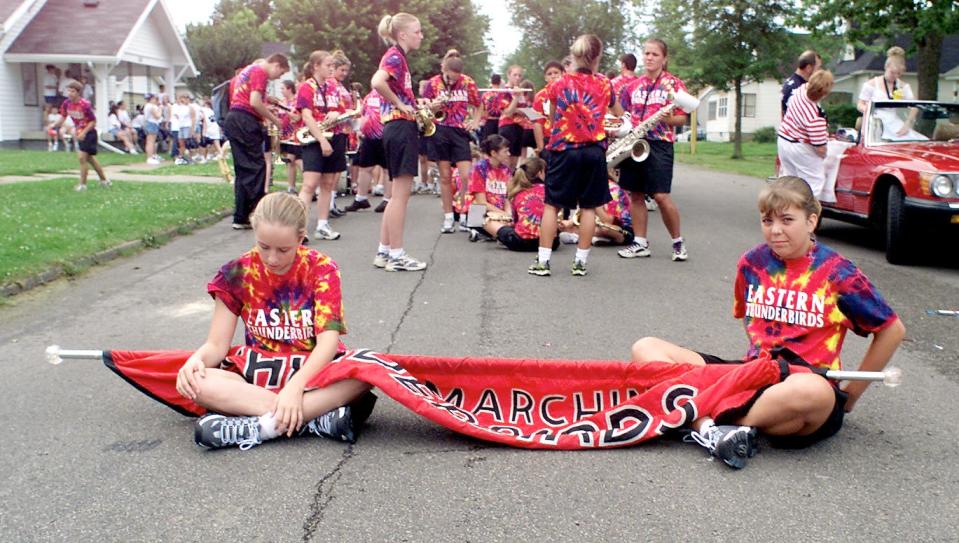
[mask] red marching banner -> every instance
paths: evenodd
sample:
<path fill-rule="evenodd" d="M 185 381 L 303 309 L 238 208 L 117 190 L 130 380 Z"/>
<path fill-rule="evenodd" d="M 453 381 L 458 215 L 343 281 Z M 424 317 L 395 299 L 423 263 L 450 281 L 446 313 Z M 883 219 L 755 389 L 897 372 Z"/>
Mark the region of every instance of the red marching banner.
<path fill-rule="evenodd" d="M 538 449 L 583 449 L 625 447 L 651 439 L 706 415 L 718 420 L 729 419 L 748 408 L 763 389 L 782 380 L 790 372 L 806 372 L 810 369 L 765 358 L 743 364 L 698 366 L 662 363 L 639 364 L 607 360 L 559 360 L 450 357 L 381 354 L 368 350 L 350 350 L 335 359 L 310 381 L 308 388 L 322 387 L 343 379 L 356 379 L 369 383 L 412 411 L 451 430 L 483 440 L 515 447 Z M 175 389 L 176 373 L 192 352 L 186 351 L 137 352 L 105 351 L 104 364 L 141 391 L 184 415 L 199 416 L 207 410 L 178 394 Z M 267 353 L 241 346 L 232 348 L 223 366 L 270 390 L 278 391 L 306 359 L 308 353 L 283 354 Z"/>

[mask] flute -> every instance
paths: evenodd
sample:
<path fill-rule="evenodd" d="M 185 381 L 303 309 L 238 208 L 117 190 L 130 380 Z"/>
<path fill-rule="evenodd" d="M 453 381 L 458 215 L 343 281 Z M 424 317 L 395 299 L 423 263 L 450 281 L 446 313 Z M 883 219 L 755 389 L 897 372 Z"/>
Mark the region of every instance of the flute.
<path fill-rule="evenodd" d="M 533 92 L 533 89 L 519 88 L 481 88 L 476 90 L 479 92 L 497 92 L 514 93 L 518 93 Z"/>

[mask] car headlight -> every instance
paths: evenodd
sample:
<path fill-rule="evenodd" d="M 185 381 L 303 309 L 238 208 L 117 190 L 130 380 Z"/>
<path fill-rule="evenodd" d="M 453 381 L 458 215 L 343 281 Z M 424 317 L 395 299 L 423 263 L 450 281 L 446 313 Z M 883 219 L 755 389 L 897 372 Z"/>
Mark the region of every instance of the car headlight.
<path fill-rule="evenodd" d="M 936 196 L 944 198 L 951 196 L 954 188 L 952 179 L 949 176 L 940 174 L 934 177 L 930 185 L 931 192 Z"/>

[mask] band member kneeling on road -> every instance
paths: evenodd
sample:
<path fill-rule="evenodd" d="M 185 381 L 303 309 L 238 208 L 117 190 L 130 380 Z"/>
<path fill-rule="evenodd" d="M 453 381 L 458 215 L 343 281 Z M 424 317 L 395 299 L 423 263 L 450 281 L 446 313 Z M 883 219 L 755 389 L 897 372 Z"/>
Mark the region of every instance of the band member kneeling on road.
<path fill-rule="evenodd" d="M 507 196 L 512 210 L 512 222 L 494 226 L 495 231 L 491 231 L 492 221 L 487 224 L 487 232 L 495 235 L 496 239 L 511 251 L 534 252 L 538 250 L 540 229 L 545 206 L 545 174 L 547 165 L 545 160 L 535 157 L 530 159 L 519 167 L 510 179 Z M 555 238 L 552 249 L 558 248 L 559 240 Z"/>
<path fill-rule="evenodd" d="M 341 280 L 337 264 L 327 256 L 301 245 L 307 226 L 307 208 L 296 196 L 279 191 L 262 198 L 251 217 L 256 243 L 253 249 L 224 265 L 206 288 L 216 302 L 208 339 L 184 364 L 177 374 L 176 387 L 178 393 L 211 411 L 195 422 L 195 443 L 201 447 L 212 448 L 235 446 L 246 449 L 279 436 L 312 435 L 353 442 L 358 425 L 369 415 L 375 401 L 368 384 L 355 380 L 343 380 L 322 388 L 305 388 L 311 379 L 345 349 L 339 337 L 346 332 L 341 299 Z M 234 366 L 220 367 L 230 348 L 239 319 L 244 323 L 246 346 L 280 354 L 310 352 L 299 369 L 279 368 L 279 376 L 295 371 L 278 392 L 254 384 Z M 270 315 L 281 315 L 280 326 L 270 325 Z"/>
<path fill-rule="evenodd" d="M 649 156 L 642 163 L 627 159 L 620 166 L 619 184 L 630 193 L 635 240 L 631 245 L 619 251 L 619 256 L 625 258 L 647 257 L 651 256 L 647 239 L 648 216 L 645 195 L 651 195 L 661 211 L 663 222 L 672 239 L 672 261 L 685 261 L 689 256 L 681 233 L 679 212 L 670 195 L 672 184 L 675 134 L 673 127 L 683 125 L 686 121 L 686 114 L 677 108 L 649 130 L 645 137 L 650 147 Z M 670 94 L 674 91 L 685 91 L 686 87 L 680 79 L 667 71 L 668 52 L 666 44 L 658 39 L 649 39 L 644 46 L 644 74 L 623 86 L 613 113 L 619 117 L 625 111 L 631 114 L 634 126 L 653 116 L 670 102 Z"/>
<path fill-rule="evenodd" d="M 779 178 L 760 191 L 758 204 L 765 242 L 746 252 L 739 260 L 734 289 L 734 317 L 743 319 L 750 346 L 744 360 L 751 360 L 785 347 L 810 364 L 826 370 L 841 370 L 840 352 L 847 329 L 861 336 L 872 335 L 872 341 L 858 369 L 877 372 L 885 367 L 904 337 L 906 328 L 858 266 L 831 249 L 816 242 L 813 236 L 821 208 L 804 179 L 788 176 Z M 783 381 L 764 390 L 745 412 L 717 422 L 705 418 L 694 421 L 692 438 L 733 468 L 742 468 L 752 453 L 756 428 L 769 436 L 774 446 L 800 449 L 836 434 L 842 425 L 844 413 L 851 411 L 870 383 L 866 381 L 852 381 L 841 387 L 814 373 L 792 374 Z M 633 362 L 664 361 L 693 364 L 738 363 L 683 348 L 660 339 L 645 337 L 632 346 Z"/>
<path fill-rule="evenodd" d="M 605 205 L 611 198 L 608 190 L 605 148 L 606 138 L 603 120 L 613 101 L 611 84 L 607 78 L 597 72 L 602 52 L 602 42 L 594 35 L 582 35 L 573 43 L 570 50 L 576 70 L 561 77 L 548 86 L 552 129 L 547 147 L 550 152 L 546 180 L 546 202 L 540 234 L 540 241 L 537 260 L 528 268 L 528 273 L 539 276 L 550 276 L 550 260 L 554 238 L 557 234 L 557 215 L 560 209 L 580 207 L 581 213 L 578 246 L 571 271 L 574 276 L 587 275 L 586 264 L 595 228 L 595 208 Z"/>
<path fill-rule="evenodd" d="M 382 96 L 382 119 L 384 123 L 383 141 L 388 165 L 388 171 L 393 183 L 392 197 L 385 211 L 381 226 L 380 239 L 373 265 L 388 271 L 424 271 L 427 264 L 408 255 L 403 248 L 404 223 L 413 181 L 418 169 L 418 156 L 419 136 L 414 114 L 415 101 L 409 68 L 406 57 L 409 51 L 419 48 L 423 38 L 421 24 L 415 16 L 405 13 L 399 13 L 393 16 L 386 15 L 379 23 L 378 32 L 381 38 L 391 45 L 382 58 L 378 69 L 372 77 L 371 87 Z"/>
<path fill-rule="evenodd" d="M 470 232 L 470 241 L 493 241 L 497 228 L 508 223 L 511 216 L 508 197 L 508 185 L 512 175 L 512 171 L 509 166 L 509 142 L 502 135 L 494 134 L 486 138 L 481 144 L 481 151 L 486 157 L 476 163 L 472 170 L 468 188 L 473 205 L 486 206 L 486 223 L 483 228 L 473 227 Z"/>

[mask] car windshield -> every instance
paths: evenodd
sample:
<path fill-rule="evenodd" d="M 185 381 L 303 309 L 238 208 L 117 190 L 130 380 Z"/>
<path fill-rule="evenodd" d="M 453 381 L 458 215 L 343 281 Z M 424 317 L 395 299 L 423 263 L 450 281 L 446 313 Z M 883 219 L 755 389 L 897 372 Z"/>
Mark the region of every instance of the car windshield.
<path fill-rule="evenodd" d="M 959 103 L 946 103 L 940 102 L 922 103 L 897 101 L 875 103 L 870 116 L 870 143 L 879 144 L 897 142 L 940 141 L 949 141 L 959 139 Z"/>

